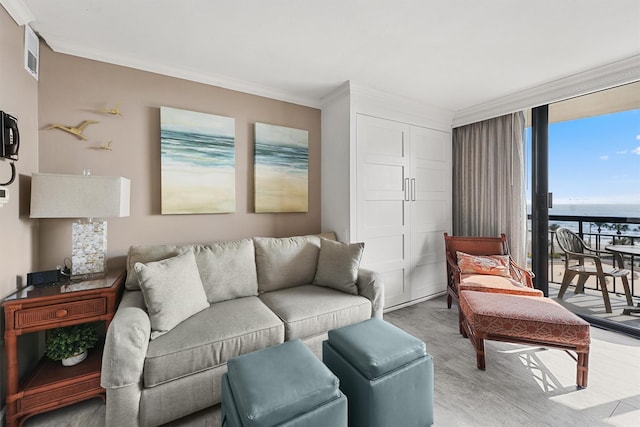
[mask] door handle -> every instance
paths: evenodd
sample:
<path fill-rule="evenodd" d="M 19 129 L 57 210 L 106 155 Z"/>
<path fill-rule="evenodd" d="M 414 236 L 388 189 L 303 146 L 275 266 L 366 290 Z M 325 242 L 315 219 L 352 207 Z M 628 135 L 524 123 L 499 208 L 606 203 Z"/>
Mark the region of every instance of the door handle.
<path fill-rule="evenodd" d="M 409 201 L 410 199 L 409 178 L 405 178 L 404 181 L 404 199 L 405 201 Z"/>
<path fill-rule="evenodd" d="M 417 179 L 413 178 L 411 180 L 411 200 L 414 201 L 416 200 L 416 180 Z"/>

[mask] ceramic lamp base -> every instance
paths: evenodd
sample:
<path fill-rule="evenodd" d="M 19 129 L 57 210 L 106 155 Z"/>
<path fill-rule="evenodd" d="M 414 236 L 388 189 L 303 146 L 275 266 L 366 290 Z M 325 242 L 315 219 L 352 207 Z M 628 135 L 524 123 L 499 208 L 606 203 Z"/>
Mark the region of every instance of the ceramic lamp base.
<path fill-rule="evenodd" d="M 72 278 L 81 278 L 106 271 L 107 231 L 107 222 L 104 220 L 93 220 L 88 222 L 75 222 L 72 226 Z"/>

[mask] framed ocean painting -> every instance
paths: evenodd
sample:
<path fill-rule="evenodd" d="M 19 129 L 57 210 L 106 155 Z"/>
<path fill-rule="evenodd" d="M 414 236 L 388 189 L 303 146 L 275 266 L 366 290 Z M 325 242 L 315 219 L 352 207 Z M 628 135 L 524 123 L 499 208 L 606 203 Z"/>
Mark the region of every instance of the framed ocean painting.
<path fill-rule="evenodd" d="M 255 153 L 254 157 L 255 201 L 255 209 L 256 213 L 279 212 L 308 212 L 308 131 L 260 123 L 255 123 Z"/>
<path fill-rule="evenodd" d="M 161 106 L 161 214 L 198 214 L 235 212 L 235 122 L 233 118 Z"/>

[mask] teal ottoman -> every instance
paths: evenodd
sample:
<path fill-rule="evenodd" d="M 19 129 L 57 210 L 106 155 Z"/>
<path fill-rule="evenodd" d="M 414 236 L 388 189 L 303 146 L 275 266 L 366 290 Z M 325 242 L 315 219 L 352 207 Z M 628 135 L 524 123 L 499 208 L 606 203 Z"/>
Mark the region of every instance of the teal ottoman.
<path fill-rule="evenodd" d="M 323 361 L 340 380 L 340 388 L 348 398 L 349 418 L 349 427 L 428 426 L 433 425 L 433 407 L 434 395 L 433 362 L 423 342 L 402 330 L 378 318 L 373 318 L 362 322 L 337 329 L 328 332 L 328 340 L 323 342 Z"/>
<path fill-rule="evenodd" d="M 282 344 L 236 357 L 227 362 L 228 372 L 222 377 L 222 392 L 221 415 L 223 427 L 249 427 L 286 426 L 323 427 L 332 426 L 347 427 L 347 398 L 339 391 L 339 381 L 323 363 L 299 340 L 293 340 Z"/>

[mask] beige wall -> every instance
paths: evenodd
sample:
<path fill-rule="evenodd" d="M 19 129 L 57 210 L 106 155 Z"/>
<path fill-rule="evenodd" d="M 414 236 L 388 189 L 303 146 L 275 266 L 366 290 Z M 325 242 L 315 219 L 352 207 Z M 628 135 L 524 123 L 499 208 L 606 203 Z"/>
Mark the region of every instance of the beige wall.
<path fill-rule="evenodd" d="M 40 172 L 81 174 L 84 169 L 90 169 L 93 175 L 117 175 L 132 179 L 131 217 L 108 219 L 108 252 L 110 268 L 123 265 L 126 252 L 130 244 L 211 242 L 254 236 L 282 236 L 320 232 L 320 110 L 109 64 L 55 53 L 42 44 L 39 96 L 39 148 Z M 188 215 L 160 215 L 160 105 L 236 118 L 236 212 L 232 214 Z M 309 130 L 309 213 L 253 214 L 253 126 L 255 122 L 266 123 Z M 40 269 L 56 268 L 71 251 L 71 220 L 42 219 L 39 225 Z M 44 130 L 51 122 L 75 126 L 84 120 L 100 121 L 84 129 L 90 141 L 85 142 L 59 130 Z M 119 105 L 123 116 L 119 117 L 96 113 L 101 109 L 110 108 Z M 106 144 L 111 139 L 113 151 L 96 150 L 89 148 Z"/>
<path fill-rule="evenodd" d="M 26 273 L 33 271 L 37 263 L 36 256 L 37 222 L 29 219 L 30 176 L 37 170 L 38 130 L 38 83 L 23 67 L 24 58 L 23 54 L 24 28 L 17 25 L 2 7 L 0 7 L 0 110 L 10 113 L 18 118 L 21 141 L 18 161 L 16 167 L 18 175 L 13 183 L 9 185 L 10 201 L 0 208 L 0 298 L 9 295 L 18 287 L 26 284 Z M 10 163 L 6 160 L 0 160 L 0 183 L 6 183 L 10 178 Z"/>

